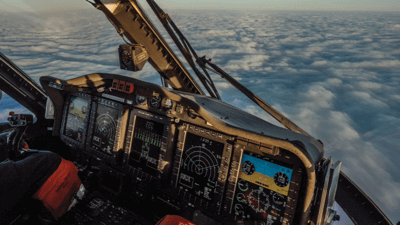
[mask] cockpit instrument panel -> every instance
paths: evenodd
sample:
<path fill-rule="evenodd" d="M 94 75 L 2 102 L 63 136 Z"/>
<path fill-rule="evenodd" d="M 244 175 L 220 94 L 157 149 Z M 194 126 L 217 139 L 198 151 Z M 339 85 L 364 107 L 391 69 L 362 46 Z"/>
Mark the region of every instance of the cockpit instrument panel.
<path fill-rule="evenodd" d="M 169 134 L 169 122 L 168 118 L 139 110 L 133 110 L 131 114 L 130 124 L 133 124 L 133 130 L 128 128 L 128 132 L 127 136 L 131 138 L 126 138 L 126 147 L 130 148 L 129 153 L 128 165 L 135 170 L 135 174 L 139 176 L 146 176 L 157 177 L 163 172 L 163 168 L 166 151 L 168 134 Z"/>
<path fill-rule="evenodd" d="M 68 99 L 68 103 L 65 104 L 63 121 L 62 126 L 61 138 L 68 143 L 78 147 L 83 148 L 85 142 L 86 136 L 86 132 L 89 118 L 90 106 L 90 96 L 82 93 L 77 93 L 69 95 Z"/>
<path fill-rule="evenodd" d="M 268 156 L 264 156 L 247 151 L 244 151 L 240 165 L 237 187 L 233 204 L 233 211 L 235 214 L 237 219 L 247 220 L 262 219 L 268 224 L 274 225 L 277 224 L 282 224 L 287 202 L 289 190 L 289 185 L 291 181 L 293 172 L 293 166 L 283 163 L 279 161 L 275 161 Z"/>
<path fill-rule="evenodd" d="M 124 109 L 122 104 L 116 102 L 101 98 L 97 98 L 96 102 L 92 103 L 91 119 L 88 136 L 86 148 L 90 151 L 95 151 L 103 153 L 107 155 L 111 155 L 118 150 L 114 147 L 116 147 L 118 140 L 118 136 L 121 124 L 121 118 L 123 114 Z"/>
<path fill-rule="evenodd" d="M 293 221 L 298 221 L 302 211 L 297 205 L 303 205 L 305 199 L 298 194 L 304 190 L 306 176 L 302 175 L 304 168 L 302 161 L 294 154 L 282 148 L 242 137 L 223 133 L 199 116 L 194 118 L 182 111 L 190 111 L 188 106 L 174 102 L 163 96 L 150 96 L 154 91 L 147 89 L 138 95 L 127 96 L 124 100 L 118 93 L 94 94 L 71 92 L 65 96 L 61 130 L 61 139 L 72 147 L 78 165 L 85 165 L 88 159 L 92 166 L 100 169 L 99 190 L 112 196 L 124 196 L 136 201 L 150 199 L 169 206 L 174 210 L 199 210 L 215 219 L 232 223 L 240 220 L 247 221 L 255 221 L 260 224 L 278 225 L 291 225 Z"/>

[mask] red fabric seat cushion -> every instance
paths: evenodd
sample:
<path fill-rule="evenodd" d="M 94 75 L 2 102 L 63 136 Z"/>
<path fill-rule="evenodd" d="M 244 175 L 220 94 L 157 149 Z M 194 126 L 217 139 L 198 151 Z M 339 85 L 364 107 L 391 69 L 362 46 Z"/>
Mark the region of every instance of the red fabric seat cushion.
<path fill-rule="evenodd" d="M 78 170 L 75 165 L 71 162 L 67 160 L 62 159 L 61 163 L 57 169 L 47 180 L 33 196 L 33 198 L 37 199 L 42 201 L 44 205 L 56 219 L 60 217 L 67 212 L 68 208 L 74 199 L 74 197 L 80 188 L 81 182 L 78 176 Z"/>
<path fill-rule="evenodd" d="M 195 225 L 195 224 L 188 220 L 180 216 L 174 215 L 168 215 L 164 217 L 155 225 Z"/>

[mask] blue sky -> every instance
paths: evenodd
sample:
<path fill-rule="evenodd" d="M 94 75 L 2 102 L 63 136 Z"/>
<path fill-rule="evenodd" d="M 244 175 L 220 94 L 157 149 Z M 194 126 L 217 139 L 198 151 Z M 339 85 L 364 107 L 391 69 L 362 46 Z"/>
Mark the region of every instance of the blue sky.
<path fill-rule="evenodd" d="M 274 10 L 323 10 L 366 11 L 400 11 L 400 5 L 398 0 L 383 0 L 379 1 L 373 0 L 300 0 L 217 0 L 158 0 L 156 1 L 160 6 L 174 9 L 178 8 L 195 9 L 203 8 L 212 9 L 251 9 Z M 71 0 L 67 1 L 55 0 L 56 1 L 48 0 L 0 0 L 0 5 L 4 5 L 1 8 L 12 11 L 19 11 L 24 10 L 34 12 L 39 11 L 60 10 L 60 8 L 65 10 L 90 8 L 91 6 L 84 0 Z M 138 1 L 143 5 L 148 4 L 143 0 Z"/>

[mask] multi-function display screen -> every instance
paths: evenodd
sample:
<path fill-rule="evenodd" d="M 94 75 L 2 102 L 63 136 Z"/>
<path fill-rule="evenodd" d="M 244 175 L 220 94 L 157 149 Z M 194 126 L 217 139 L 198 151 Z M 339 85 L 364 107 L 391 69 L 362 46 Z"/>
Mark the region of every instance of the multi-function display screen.
<path fill-rule="evenodd" d="M 113 108 L 100 104 L 99 103 L 96 112 L 95 123 L 92 140 L 91 148 L 101 151 L 108 154 L 112 154 L 116 133 L 117 128 L 119 123 L 119 110 L 114 108 Z"/>
<path fill-rule="evenodd" d="M 162 123 L 150 120 L 140 117 L 136 117 L 136 119 L 133 137 L 131 148 L 130 156 L 128 164 L 133 167 L 138 168 L 151 175 L 156 176 L 157 172 L 159 159 L 160 151 L 162 144 L 166 142 L 166 137 L 163 137 L 164 129 L 165 125 Z"/>
<path fill-rule="evenodd" d="M 186 136 L 184 148 L 177 185 L 186 189 L 193 196 L 197 196 L 206 201 L 212 202 L 214 195 L 214 191 L 219 174 L 219 170 L 221 162 L 224 145 L 223 143 L 208 139 L 191 133 L 187 133 Z"/>
<path fill-rule="evenodd" d="M 233 209 L 238 219 L 244 219 L 248 220 L 257 219 L 261 219 L 265 220 L 267 224 L 275 225 L 282 224 L 291 180 L 293 171 L 292 166 L 284 164 L 280 162 L 276 162 L 268 157 L 262 156 L 251 152 L 245 151 L 242 157 L 240 168 Z"/>
<path fill-rule="evenodd" d="M 84 142 L 84 136 L 86 129 L 86 121 L 89 102 L 87 100 L 76 97 L 71 97 L 68 112 L 64 135 L 70 138 L 79 142 Z"/>

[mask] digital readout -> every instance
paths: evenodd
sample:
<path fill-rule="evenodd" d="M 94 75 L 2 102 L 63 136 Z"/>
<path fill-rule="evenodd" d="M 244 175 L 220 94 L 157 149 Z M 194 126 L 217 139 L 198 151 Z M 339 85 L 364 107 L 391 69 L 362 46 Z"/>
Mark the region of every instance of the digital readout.
<path fill-rule="evenodd" d="M 138 168 L 151 175 L 156 176 L 157 172 L 160 152 L 160 150 L 163 144 L 166 144 L 166 137 L 163 136 L 165 125 L 162 123 L 146 119 L 141 117 L 137 117 L 136 119 L 131 149 L 129 161 L 129 165 L 133 167 Z"/>
<path fill-rule="evenodd" d="M 113 108 L 100 104 L 99 103 L 96 112 L 95 126 L 94 128 L 92 142 L 91 147 L 94 149 L 99 150 L 103 152 L 108 154 L 112 154 L 117 129 L 119 122 L 118 117 L 119 119 L 119 110 L 114 108 Z"/>
<path fill-rule="evenodd" d="M 268 224 L 275 225 L 282 224 L 287 201 L 290 183 L 293 171 L 292 166 L 284 164 L 280 162 L 276 162 L 269 158 L 251 152 L 245 151 L 242 157 L 236 191 L 232 210 L 235 215 L 237 220 L 255 220 L 262 219 Z"/>
<path fill-rule="evenodd" d="M 86 122 L 88 106 L 88 101 L 77 97 L 71 97 L 69 106 L 68 111 L 67 119 L 65 127 L 65 136 L 82 143 L 84 142 L 83 137 L 84 139 L 84 133 L 86 130 Z"/>

